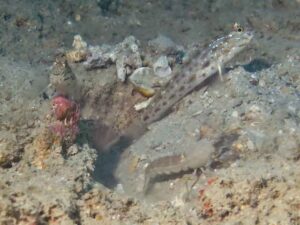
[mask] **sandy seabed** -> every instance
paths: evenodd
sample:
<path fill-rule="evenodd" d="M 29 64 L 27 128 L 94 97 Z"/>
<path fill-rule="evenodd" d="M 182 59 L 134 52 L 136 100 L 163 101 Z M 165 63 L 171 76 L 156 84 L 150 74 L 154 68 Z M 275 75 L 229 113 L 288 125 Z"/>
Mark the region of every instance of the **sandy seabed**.
<path fill-rule="evenodd" d="M 165 224 L 296 225 L 300 224 L 300 49 L 300 1 L 293 0 L 248 1 L 244 0 L 212 1 L 134 1 L 12 1 L 0 0 L 0 86 L 0 224 Z M 115 64 L 111 63 L 102 68 L 87 70 L 82 62 L 64 61 L 62 76 L 74 77 L 72 97 L 80 105 L 81 113 L 79 124 L 80 132 L 75 142 L 67 145 L 52 137 L 46 129 L 51 121 L 51 97 L 48 85 L 56 82 L 55 77 L 58 73 L 53 64 L 61 54 L 72 49 L 73 36 L 78 34 L 90 45 L 94 46 L 103 44 L 116 45 L 132 34 L 139 42 L 139 48 L 144 65 L 151 65 L 151 60 L 163 55 L 175 58 L 174 52 L 149 45 L 159 34 L 169 38 L 181 49 L 175 55 L 196 47 L 205 47 L 215 39 L 229 33 L 234 21 L 250 28 L 256 33 L 251 47 L 227 67 L 222 82 L 217 76 L 203 88 L 192 93 L 179 102 L 168 116 L 150 126 L 148 132 L 126 148 L 102 149 L 102 143 L 116 132 L 123 130 L 138 113 L 133 110 L 133 105 L 144 100 L 141 95 L 132 93 L 132 85 L 118 80 Z M 222 158 L 217 157 L 198 176 L 192 171 L 159 177 L 153 181 L 146 196 L 142 192 L 145 168 L 149 162 L 163 156 L 184 153 L 198 149 L 197 144 L 202 138 L 213 139 L 215 151 L 224 153 Z M 175 62 L 171 68 L 183 67 Z"/>

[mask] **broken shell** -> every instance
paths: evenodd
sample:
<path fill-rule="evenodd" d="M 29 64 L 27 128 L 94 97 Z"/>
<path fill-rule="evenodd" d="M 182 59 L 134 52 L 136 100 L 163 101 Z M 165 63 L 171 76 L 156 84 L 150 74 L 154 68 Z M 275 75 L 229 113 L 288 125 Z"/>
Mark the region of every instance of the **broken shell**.
<path fill-rule="evenodd" d="M 134 90 L 138 92 L 145 97 L 150 98 L 148 97 L 152 97 L 155 93 L 155 90 L 152 88 L 139 87 L 135 87 L 135 88 Z"/>
<path fill-rule="evenodd" d="M 130 82 L 135 86 L 135 90 L 141 94 L 146 97 L 150 97 L 154 95 L 155 91 L 153 88 L 152 88 L 157 81 L 156 80 L 153 73 L 154 73 L 152 69 L 148 67 L 143 67 L 136 69 L 133 73 L 129 78 Z"/>
<path fill-rule="evenodd" d="M 154 64 L 153 66 L 154 72 L 156 75 L 163 78 L 169 76 L 172 72 L 171 67 L 169 65 L 168 60 L 166 56 L 161 56 Z"/>
<path fill-rule="evenodd" d="M 139 111 L 148 107 L 152 100 L 152 98 L 149 98 L 148 100 L 135 104 L 134 107 L 136 111 Z"/>
<path fill-rule="evenodd" d="M 143 84 L 145 85 L 152 86 L 153 81 L 154 81 L 153 77 L 154 73 L 152 68 L 146 67 L 141 67 L 137 69 L 132 73 L 132 74 L 129 79 L 133 84 L 138 86 L 139 85 Z"/>

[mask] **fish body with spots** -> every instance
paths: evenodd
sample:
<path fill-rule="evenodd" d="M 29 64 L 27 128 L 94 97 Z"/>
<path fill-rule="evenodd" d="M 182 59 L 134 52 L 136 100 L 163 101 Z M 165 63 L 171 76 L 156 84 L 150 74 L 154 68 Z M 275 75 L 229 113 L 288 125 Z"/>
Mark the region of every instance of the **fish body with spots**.
<path fill-rule="evenodd" d="M 250 43 L 253 37 L 253 33 L 249 31 L 233 31 L 227 35 L 218 39 L 210 44 L 208 48 L 190 61 L 181 71 L 177 72 L 163 90 L 155 96 L 148 108 L 144 112 L 141 117 L 141 122 L 148 125 L 162 118 L 168 111 L 171 107 L 213 75 L 217 73 L 221 73 L 222 68 L 229 62 L 239 53 L 243 51 Z"/>

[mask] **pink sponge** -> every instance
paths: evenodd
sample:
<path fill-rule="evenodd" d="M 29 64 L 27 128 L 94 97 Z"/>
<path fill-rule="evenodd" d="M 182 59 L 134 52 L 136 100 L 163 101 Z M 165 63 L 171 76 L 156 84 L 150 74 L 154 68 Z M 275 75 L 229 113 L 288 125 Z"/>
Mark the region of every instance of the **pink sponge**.
<path fill-rule="evenodd" d="M 57 136 L 64 142 L 74 142 L 78 133 L 79 133 L 78 122 L 79 122 L 80 114 L 79 105 L 75 102 L 63 96 L 57 96 L 52 99 L 52 109 L 53 115 L 56 120 L 57 121 L 52 122 L 49 127 L 52 132 Z"/>

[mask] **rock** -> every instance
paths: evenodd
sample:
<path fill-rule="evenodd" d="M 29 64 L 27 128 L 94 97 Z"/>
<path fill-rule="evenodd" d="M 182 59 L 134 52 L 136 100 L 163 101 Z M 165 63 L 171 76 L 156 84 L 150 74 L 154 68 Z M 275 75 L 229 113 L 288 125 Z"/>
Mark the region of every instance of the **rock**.
<path fill-rule="evenodd" d="M 163 78 L 169 76 L 172 72 L 171 67 L 169 65 L 168 60 L 166 56 L 160 56 L 156 62 L 155 62 L 153 66 L 154 72 L 156 75 Z"/>
<path fill-rule="evenodd" d="M 109 66 L 109 65 L 113 63 L 111 55 L 112 47 L 113 46 L 107 45 L 103 45 L 99 46 L 90 46 L 89 49 L 90 54 L 87 58 L 85 62 L 83 63 L 87 70 L 89 70 L 99 68 L 105 68 Z"/>
<path fill-rule="evenodd" d="M 142 62 L 141 57 L 139 51 L 139 42 L 132 36 L 128 36 L 124 41 L 117 45 L 114 51 L 116 53 L 111 55 L 113 62 L 115 57 L 116 59 L 117 75 L 119 79 L 123 82 L 126 80 L 127 75 L 131 74 L 133 71 L 133 69 L 136 69 L 142 66 Z M 116 55 L 116 57 L 113 56 Z"/>
<path fill-rule="evenodd" d="M 139 48 L 140 42 L 133 37 L 134 36 L 130 36 L 126 38 L 125 37 L 124 41 L 118 44 L 114 47 L 107 45 L 97 46 L 93 46 L 89 47 L 90 54 L 87 58 L 84 64 L 87 70 L 90 70 L 98 68 L 103 68 L 108 67 L 111 63 L 116 63 L 117 73 L 117 77 L 123 82 L 126 80 L 127 76 L 131 74 L 134 70 L 142 66 L 142 60 L 139 52 Z"/>
<path fill-rule="evenodd" d="M 178 47 L 177 46 L 170 38 L 160 34 L 154 39 L 149 41 L 148 44 L 151 48 L 153 48 L 159 52 L 164 53 L 169 53 L 175 50 L 177 50 Z"/>

